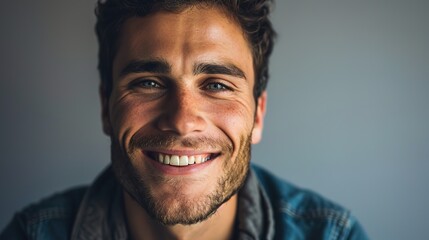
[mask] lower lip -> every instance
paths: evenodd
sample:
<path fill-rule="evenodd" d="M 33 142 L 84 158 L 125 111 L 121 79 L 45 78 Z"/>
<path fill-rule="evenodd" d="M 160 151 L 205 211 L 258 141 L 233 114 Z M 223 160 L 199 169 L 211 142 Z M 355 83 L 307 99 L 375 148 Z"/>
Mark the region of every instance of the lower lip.
<path fill-rule="evenodd" d="M 152 159 L 148 160 L 156 169 L 165 174 L 170 175 L 187 175 L 192 174 L 196 172 L 200 172 L 205 168 L 209 166 L 213 163 L 215 159 L 209 160 L 203 163 L 187 165 L 188 166 L 175 166 L 163 164 L 159 162 Z"/>

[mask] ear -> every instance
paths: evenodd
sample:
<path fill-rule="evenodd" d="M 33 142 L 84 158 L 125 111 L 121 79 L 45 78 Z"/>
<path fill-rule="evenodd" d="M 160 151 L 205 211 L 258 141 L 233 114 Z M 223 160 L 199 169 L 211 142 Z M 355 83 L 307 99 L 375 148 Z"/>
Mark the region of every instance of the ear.
<path fill-rule="evenodd" d="M 264 123 L 264 119 L 266 111 L 267 93 L 266 91 L 262 91 L 264 92 L 258 97 L 255 115 L 255 119 L 253 128 L 252 133 L 252 144 L 256 144 L 260 142 L 262 138 L 263 127 Z"/>
<path fill-rule="evenodd" d="M 101 104 L 101 109 L 102 125 L 103 131 L 106 135 L 110 136 L 111 134 L 111 127 L 109 111 L 109 98 L 107 94 L 105 86 L 102 84 L 101 83 L 99 89 L 99 93 Z"/>

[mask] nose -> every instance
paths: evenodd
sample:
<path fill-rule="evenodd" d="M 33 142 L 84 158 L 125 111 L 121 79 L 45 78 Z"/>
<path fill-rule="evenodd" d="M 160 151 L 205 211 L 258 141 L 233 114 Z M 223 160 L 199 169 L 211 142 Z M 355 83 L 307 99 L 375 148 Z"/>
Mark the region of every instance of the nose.
<path fill-rule="evenodd" d="M 185 136 L 192 133 L 201 132 L 206 128 L 207 124 L 203 111 L 201 111 L 201 104 L 203 104 L 202 99 L 197 96 L 197 94 L 184 91 L 178 91 L 168 97 L 163 105 L 162 113 L 157 121 L 157 126 L 159 130 L 164 131 L 171 132 L 181 136 Z"/>

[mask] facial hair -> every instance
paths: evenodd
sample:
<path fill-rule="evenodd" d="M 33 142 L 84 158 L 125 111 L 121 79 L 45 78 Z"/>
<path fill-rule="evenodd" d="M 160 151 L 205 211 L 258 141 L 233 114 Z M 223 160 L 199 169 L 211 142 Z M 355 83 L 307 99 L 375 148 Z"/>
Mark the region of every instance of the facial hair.
<path fill-rule="evenodd" d="M 219 207 L 230 199 L 242 186 L 246 178 L 249 168 L 251 149 L 251 136 L 244 136 L 240 138 L 240 144 L 235 159 L 232 159 L 233 151 L 232 142 L 224 140 L 216 140 L 209 138 L 187 138 L 185 139 L 173 136 L 165 136 L 159 135 L 139 137 L 138 135 L 134 135 L 130 141 L 130 146 L 128 152 L 121 148 L 119 142 L 112 140 L 111 148 L 113 169 L 118 180 L 124 189 L 152 218 L 165 225 L 174 225 L 178 224 L 189 225 L 204 221 L 214 214 Z M 188 182 L 181 183 L 182 179 L 176 177 L 168 177 L 151 173 L 146 173 L 150 176 L 142 176 L 135 163 L 139 161 L 134 159 L 135 153 L 139 149 L 167 149 L 173 146 L 182 146 L 194 149 L 203 149 L 203 146 L 208 146 L 221 148 L 223 162 L 222 167 L 222 172 L 219 173 L 214 190 L 203 196 L 198 196 L 191 198 L 181 193 L 180 188 L 190 184 Z M 154 183 L 157 185 L 169 184 L 167 185 L 177 188 L 174 197 L 175 201 L 171 201 L 171 196 L 167 198 L 160 196 L 156 196 L 153 192 Z M 203 181 L 206 179 L 194 179 L 194 181 Z M 152 180 L 152 184 L 146 181 L 148 178 Z"/>

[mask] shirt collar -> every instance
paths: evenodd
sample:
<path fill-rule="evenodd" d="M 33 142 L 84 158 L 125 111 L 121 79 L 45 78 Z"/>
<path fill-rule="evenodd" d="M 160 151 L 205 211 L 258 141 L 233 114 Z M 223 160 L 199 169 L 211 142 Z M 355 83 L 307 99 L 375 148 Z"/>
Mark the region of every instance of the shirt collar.
<path fill-rule="evenodd" d="M 127 240 L 127 229 L 123 209 L 122 188 L 116 180 L 110 165 L 95 181 L 89 188 L 85 194 L 78 211 L 72 233 L 71 240 L 102 239 Z M 272 239 L 274 235 L 274 222 L 272 206 L 265 192 L 259 183 L 255 173 L 250 169 L 244 184 L 238 193 L 237 226 L 237 239 Z"/>
<path fill-rule="evenodd" d="M 72 232 L 71 240 L 87 240 L 91 239 L 122 240 L 127 240 L 127 233 L 123 211 L 122 190 L 113 173 L 110 165 L 97 178 L 87 191 L 80 205 Z"/>
<path fill-rule="evenodd" d="M 238 227 L 238 239 L 272 239 L 274 235 L 274 220 L 272 207 L 267 195 L 259 183 L 256 175 L 253 170 L 250 170 L 245 183 L 238 194 L 238 211 L 237 215 Z"/>

